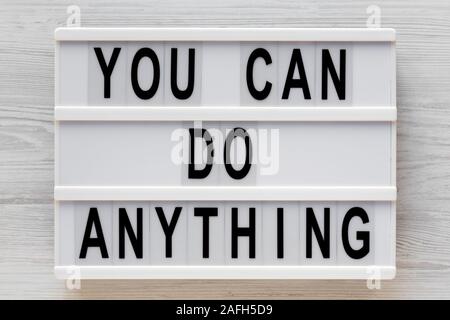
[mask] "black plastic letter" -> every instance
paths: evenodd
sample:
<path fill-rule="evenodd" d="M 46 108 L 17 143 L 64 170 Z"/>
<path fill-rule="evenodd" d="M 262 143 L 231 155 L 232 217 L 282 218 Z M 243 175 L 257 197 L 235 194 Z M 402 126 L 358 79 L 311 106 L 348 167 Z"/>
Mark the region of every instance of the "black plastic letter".
<path fill-rule="evenodd" d="M 277 208 L 277 258 L 280 259 L 284 258 L 284 217 L 283 208 Z"/>
<path fill-rule="evenodd" d="M 369 218 L 366 212 L 363 208 L 357 207 L 353 207 L 348 211 L 344 217 L 342 225 L 342 239 L 344 248 L 346 252 L 351 258 L 356 259 L 360 259 L 364 257 L 369 253 L 370 249 L 370 231 L 356 231 L 356 239 L 361 240 L 363 244 L 361 248 L 357 250 L 353 249 L 350 244 L 348 236 L 348 231 L 350 222 L 353 217 L 358 217 L 362 220 L 363 224 L 369 223 Z"/>
<path fill-rule="evenodd" d="M 232 258 L 238 258 L 238 237 L 244 236 L 249 237 L 249 258 L 251 259 L 255 258 L 255 208 L 251 207 L 249 210 L 249 227 L 238 227 L 238 208 L 232 208 L 232 236 L 231 234 L 232 242 Z"/>
<path fill-rule="evenodd" d="M 181 207 L 176 207 L 172 216 L 170 223 L 167 222 L 164 212 L 162 207 L 156 207 L 155 209 L 156 211 L 162 227 L 166 238 L 165 241 L 166 248 L 165 252 L 166 258 L 171 258 L 172 256 L 172 237 L 179 217 L 182 209 Z"/>
<path fill-rule="evenodd" d="M 86 259 L 87 251 L 89 247 L 99 247 L 103 259 L 107 259 L 109 256 L 107 250 L 106 244 L 103 233 L 99 216 L 97 208 L 93 207 L 94 208 L 90 208 L 85 231 L 80 252 L 79 259 Z M 91 238 L 91 233 L 94 226 L 96 232 L 97 238 Z"/>
<path fill-rule="evenodd" d="M 177 99 L 184 100 L 188 99 L 192 95 L 194 87 L 195 73 L 195 48 L 189 48 L 188 77 L 188 83 L 186 89 L 182 90 L 178 89 L 177 78 L 177 48 L 171 48 L 171 89 L 173 94 Z"/>
<path fill-rule="evenodd" d="M 211 171 L 213 163 L 214 149 L 213 144 L 213 140 L 210 134 L 206 129 L 202 128 L 189 128 L 190 138 L 190 160 L 188 168 L 188 179 L 202 179 L 207 177 Z M 204 168 L 200 170 L 195 168 L 195 143 L 196 137 L 200 137 L 204 139 L 207 147 L 207 160 Z"/>
<path fill-rule="evenodd" d="M 293 49 L 292 55 L 284 88 L 283 90 L 282 99 L 288 99 L 290 92 L 291 88 L 302 88 L 304 97 L 306 100 L 310 100 L 311 96 L 304 67 L 301 53 L 300 49 Z M 297 66 L 299 72 L 300 78 L 298 79 L 294 79 L 294 73 Z"/>
<path fill-rule="evenodd" d="M 114 48 L 109 62 L 107 65 L 101 48 L 99 47 L 95 47 L 94 50 L 100 66 L 104 77 L 104 98 L 110 98 L 111 76 L 112 73 L 118 58 L 121 48 Z"/>
<path fill-rule="evenodd" d="M 205 207 L 201 208 L 194 208 L 194 216 L 203 218 L 203 258 L 209 258 L 209 227 L 210 223 L 209 218 L 218 216 L 218 208 L 210 207 Z"/>
<path fill-rule="evenodd" d="M 322 100 L 328 100 L 328 70 L 331 77 L 337 93 L 339 100 L 345 100 L 346 94 L 346 50 L 341 48 L 340 53 L 340 74 L 338 78 L 338 76 L 331 57 L 330 53 L 328 49 L 323 49 L 322 52 Z"/>
<path fill-rule="evenodd" d="M 312 232 L 313 230 L 323 257 L 327 259 L 330 258 L 330 208 L 324 208 L 324 232 L 322 236 L 322 234 L 314 213 L 313 208 L 306 208 L 306 258 L 312 258 Z"/>
<path fill-rule="evenodd" d="M 143 223 L 142 225 L 143 217 L 143 208 L 137 208 L 137 216 L 136 235 L 134 232 L 126 210 L 125 208 L 119 208 L 119 258 L 124 260 L 125 256 L 125 231 L 127 234 L 134 251 L 136 258 L 141 259 L 143 258 Z"/>
<path fill-rule="evenodd" d="M 253 78 L 253 70 L 254 64 L 257 58 L 262 58 L 265 62 L 267 66 L 273 62 L 269 53 L 266 49 L 262 48 L 256 48 L 250 55 L 248 59 L 246 71 L 246 78 L 247 84 L 249 91 L 253 98 L 257 100 L 263 100 L 269 96 L 272 86 L 272 82 L 266 81 L 264 88 L 260 91 L 255 88 Z"/>
<path fill-rule="evenodd" d="M 159 85 L 160 77 L 160 67 L 158 58 L 156 54 L 152 49 L 148 48 L 140 48 L 136 53 L 133 59 L 131 69 L 131 80 L 133 89 L 135 93 L 140 99 L 147 100 L 153 97 L 157 91 Z M 152 63 L 153 67 L 153 80 L 151 85 L 148 90 L 144 90 L 140 87 L 138 77 L 138 71 L 140 60 L 145 57 L 150 59 Z"/>
<path fill-rule="evenodd" d="M 248 133 L 245 129 L 241 128 L 235 128 L 229 132 L 226 138 L 224 149 L 224 160 L 225 168 L 230 177 L 237 180 L 243 179 L 248 173 L 250 171 L 252 158 L 252 142 Z M 230 149 L 232 142 L 236 137 L 240 137 L 244 139 L 246 155 L 245 162 L 243 166 L 240 170 L 235 170 L 231 163 L 231 153 Z"/>

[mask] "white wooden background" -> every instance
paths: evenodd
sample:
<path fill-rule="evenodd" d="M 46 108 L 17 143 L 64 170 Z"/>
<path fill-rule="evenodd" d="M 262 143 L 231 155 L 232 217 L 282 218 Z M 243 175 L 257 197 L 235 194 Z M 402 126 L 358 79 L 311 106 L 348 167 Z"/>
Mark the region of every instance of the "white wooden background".
<path fill-rule="evenodd" d="M 446 0 L 413 1 L 409 0 L 372 1 L 342 0 L 323 1 L 309 0 L 270 0 L 254 1 L 234 0 L 196 0 L 70 1 L 0 0 L 0 298 L 285 298 L 450 298 L 450 2 Z M 397 28 L 397 89 L 399 117 L 398 140 L 398 183 L 399 195 L 397 217 L 397 260 L 398 274 L 395 280 L 381 282 L 382 290 L 368 290 L 364 281 L 82 281 L 82 290 L 66 290 L 64 282 L 53 278 L 53 184 L 54 28 L 66 24 L 66 9 L 69 4 L 78 4 L 82 11 L 82 26 L 131 26 L 154 27 L 158 26 L 326 27 L 364 27 L 367 18 L 366 7 L 377 3 L 382 9 L 382 26 Z"/>

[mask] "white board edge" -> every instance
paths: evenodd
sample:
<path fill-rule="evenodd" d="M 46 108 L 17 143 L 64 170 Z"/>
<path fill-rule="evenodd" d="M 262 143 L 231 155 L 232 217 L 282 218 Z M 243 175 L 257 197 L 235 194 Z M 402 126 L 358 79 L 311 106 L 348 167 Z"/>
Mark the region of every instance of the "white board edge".
<path fill-rule="evenodd" d="M 199 106 L 191 107 L 157 106 L 141 107 L 133 106 L 121 107 L 117 106 L 111 107 L 87 106 L 55 106 L 55 121 L 195 121 L 199 120 L 206 121 L 397 121 L 397 111 L 396 107 L 295 107 L 261 107 L 239 106 L 234 107 L 223 106 L 219 107 Z"/>
<path fill-rule="evenodd" d="M 317 42 L 321 41 L 326 42 L 333 41 L 368 42 L 394 42 L 396 38 L 396 33 L 394 29 L 390 28 L 96 28 L 64 27 L 55 29 L 54 37 L 56 41 L 284 41 Z"/>
<path fill-rule="evenodd" d="M 56 278 L 61 279 L 97 279 L 212 279 L 247 279 L 245 280 L 258 279 L 372 279 L 375 269 L 378 279 L 394 279 L 396 272 L 395 266 L 55 266 L 54 270 Z"/>
<path fill-rule="evenodd" d="M 54 186 L 54 198 L 58 201 L 177 201 L 396 201 L 397 193 L 396 187 L 392 186 L 356 187 L 335 186 L 331 187 L 327 186 L 302 187 L 296 186 L 276 186 L 272 187 L 264 186 L 245 187 L 229 186 Z"/>

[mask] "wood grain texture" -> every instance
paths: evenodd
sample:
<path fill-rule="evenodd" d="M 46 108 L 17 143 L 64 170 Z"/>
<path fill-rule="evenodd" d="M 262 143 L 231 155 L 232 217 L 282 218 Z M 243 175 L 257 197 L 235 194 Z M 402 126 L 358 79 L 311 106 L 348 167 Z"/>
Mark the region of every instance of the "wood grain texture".
<path fill-rule="evenodd" d="M 330 1 L 269 0 L 257 1 L 229 0 L 202 0 L 66 1 L 2 0 L 0 15 L 0 146 L 0 298 L 269 298 L 450 298 L 450 21 L 450 5 L 448 0 L 433 0 L 414 2 L 405 0 L 367 1 L 338 0 Z M 382 9 L 382 26 L 395 28 L 398 32 L 397 51 L 397 94 L 399 115 L 398 140 L 397 264 L 398 274 L 395 280 L 382 282 L 382 290 L 368 290 L 364 281 L 87 281 L 82 281 L 82 290 L 67 290 L 63 281 L 56 280 L 53 275 L 53 114 L 54 49 L 53 32 L 57 26 L 63 26 L 67 18 L 66 9 L 69 4 L 78 4 L 82 11 L 82 26 L 124 26 L 159 27 L 163 26 L 320 27 L 364 27 L 367 17 L 366 6 L 377 3 Z"/>

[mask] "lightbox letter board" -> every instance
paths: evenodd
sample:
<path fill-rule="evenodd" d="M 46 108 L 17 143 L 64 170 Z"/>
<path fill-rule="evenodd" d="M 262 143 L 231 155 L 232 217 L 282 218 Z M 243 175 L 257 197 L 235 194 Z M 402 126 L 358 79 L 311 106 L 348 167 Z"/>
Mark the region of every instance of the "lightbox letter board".
<path fill-rule="evenodd" d="M 65 28 L 56 30 L 55 132 L 55 271 L 58 277 L 67 278 L 77 272 L 83 279 L 96 278 L 275 278 L 361 279 L 373 277 L 390 278 L 395 276 L 396 170 L 396 100 L 395 31 L 389 29 L 112 29 Z"/>

